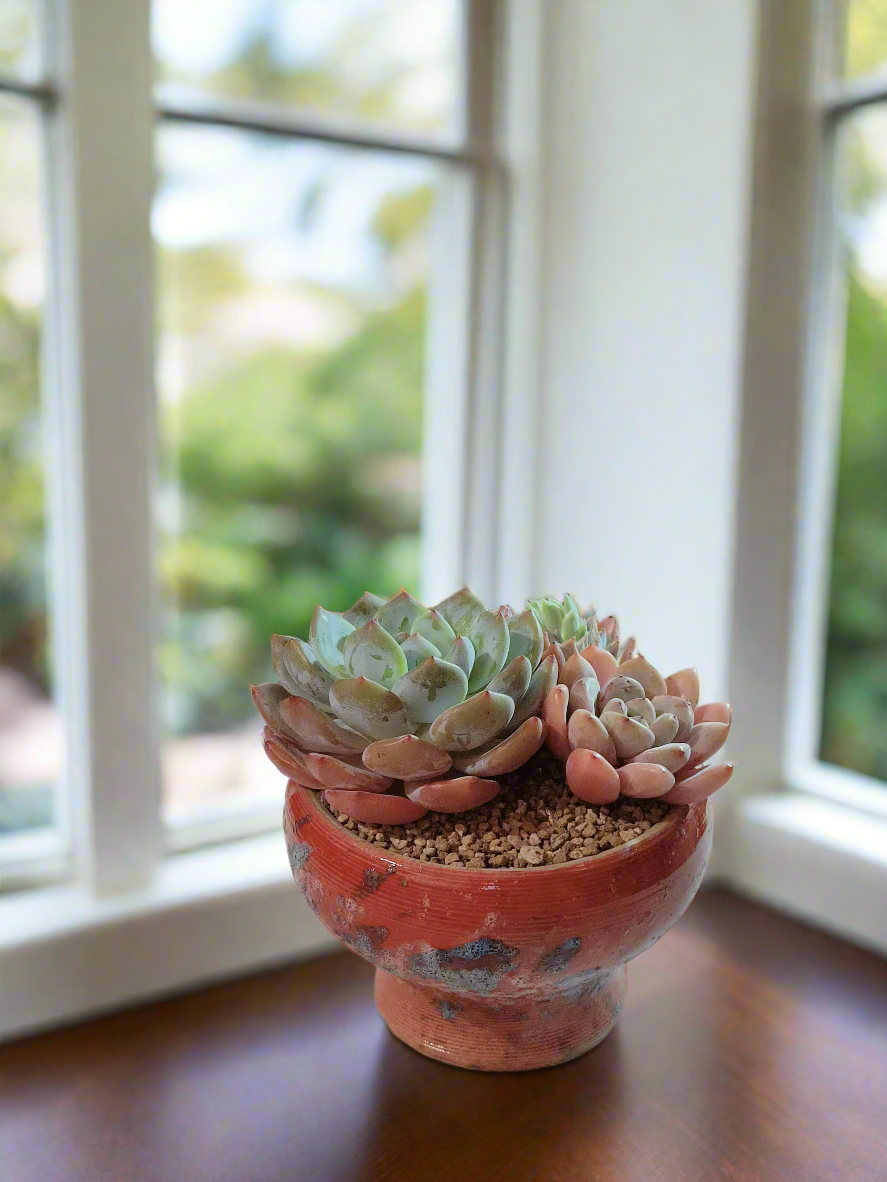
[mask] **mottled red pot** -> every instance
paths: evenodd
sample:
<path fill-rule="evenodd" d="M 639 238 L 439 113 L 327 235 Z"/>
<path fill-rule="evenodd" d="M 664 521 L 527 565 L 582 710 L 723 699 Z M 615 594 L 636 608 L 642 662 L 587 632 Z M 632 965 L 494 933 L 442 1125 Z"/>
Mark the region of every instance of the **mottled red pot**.
<path fill-rule="evenodd" d="M 686 909 L 700 885 L 711 847 L 712 818 L 710 801 L 672 808 L 662 821 L 634 842 L 587 860 L 535 869 L 470 870 L 424 863 L 383 852 L 344 829 L 329 815 L 314 792 L 289 782 L 283 815 L 292 873 L 314 912 L 337 938 L 376 966 L 376 1002 L 392 1033 L 423 1054 L 461 1067 L 500 1071 L 527 1070 L 568 1061 L 598 1044 L 614 1025 L 625 997 L 626 962 L 653 945 Z"/>

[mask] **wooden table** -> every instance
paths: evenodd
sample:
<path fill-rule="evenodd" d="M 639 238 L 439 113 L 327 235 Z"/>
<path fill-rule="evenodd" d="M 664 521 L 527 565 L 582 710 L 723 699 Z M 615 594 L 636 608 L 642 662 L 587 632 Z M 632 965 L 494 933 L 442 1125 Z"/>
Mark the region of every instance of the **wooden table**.
<path fill-rule="evenodd" d="M 701 895 L 683 921 L 631 968 L 628 1000 L 616 1031 L 597 1049 L 572 1064 L 528 1075 L 484 1076 L 426 1061 L 390 1037 L 373 1009 L 370 967 L 349 954 L 271 972 L 0 1048 L 0 1178 L 5 1182 L 401 1182 L 438 1179 L 452 1182 L 884 1182 L 887 1177 L 887 963 L 720 891 Z"/>

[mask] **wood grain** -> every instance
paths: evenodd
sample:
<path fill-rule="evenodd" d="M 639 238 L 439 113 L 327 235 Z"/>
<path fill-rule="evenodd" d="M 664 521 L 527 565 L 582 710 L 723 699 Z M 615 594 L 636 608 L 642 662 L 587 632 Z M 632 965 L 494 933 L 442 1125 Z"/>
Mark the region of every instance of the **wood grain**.
<path fill-rule="evenodd" d="M 371 967 L 349 954 L 274 971 L 0 1048 L 0 1177 L 6 1182 L 427 1182 L 807 1182 L 882 1182 L 887 1176 L 887 963 L 722 892 L 707 892 L 663 940 L 631 966 L 627 1006 L 616 1029 L 598 1049 L 566 1066 L 524 1075 L 476 1075 L 426 1060 L 391 1038 L 374 1010 Z"/>

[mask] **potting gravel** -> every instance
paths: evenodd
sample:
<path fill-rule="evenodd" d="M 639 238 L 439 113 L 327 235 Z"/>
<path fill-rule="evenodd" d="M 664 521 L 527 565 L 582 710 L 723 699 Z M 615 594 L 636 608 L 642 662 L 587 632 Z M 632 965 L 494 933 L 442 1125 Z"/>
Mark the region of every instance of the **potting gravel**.
<path fill-rule="evenodd" d="M 425 862 L 473 868 L 531 868 L 579 860 L 616 848 L 644 833 L 664 817 L 669 807 L 654 799 L 642 800 L 621 797 L 611 805 L 588 805 L 574 796 L 564 781 L 564 764 L 543 752 L 516 772 L 503 777 L 503 791 L 488 804 L 462 814 L 430 813 L 409 826 L 360 823 L 341 814 L 332 813 L 344 827 L 384 850 Z"/>

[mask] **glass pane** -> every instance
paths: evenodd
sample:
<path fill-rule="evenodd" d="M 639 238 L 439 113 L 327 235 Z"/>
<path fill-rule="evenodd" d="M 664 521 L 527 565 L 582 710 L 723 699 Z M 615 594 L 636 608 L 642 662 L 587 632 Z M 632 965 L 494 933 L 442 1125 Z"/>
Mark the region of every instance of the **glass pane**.
<path fill-rule="evenodd" d="M 37 38 L 35 0 L 0 0 L 0 76 L 7 75 L 33 77 L 37 70 Z"/>
<path fill-rule="evenodd" d="M 821 755 L 825 760 L 887 781 L 887 482 L 883 476 L 887 468 L 887 109 L 875 107 L 857 113 L 844 127 L 840 147 L 842 170 L 842 225 L 847 267 L 847 309 L 842 414 L 834 526 Z"/>
<path fill-rule="evenodd" d="M 240 0 L 222 0 L 209 6 L 205 0 L 154 0 L 154 42 L 160 81 L 174 85 L 178 95 L 201 92 L 225 97 L 279 103 L 334 119 L 445 134 L 457 130 L 460 83 L 460 0 Z"/>
<path fill-rule="evenodd" d="M 264 758 L 247 683 L 272 679 L 268 638 L 274 630 L 305 635 L 314 603 L 343 610 L 369 586 L 386 594 L 417 583 L 427 227 L 436 170 L 423 161 L 226 130 L 166 125 L 159 132 L 160 183 L 154 217 L 160 271 L 160 387 L 162 402 L 161 558 L 166 611 L 163 675 L 166 816 L 175 820 L 191 812 L 280 798 L 280 779 Z"/>
<path fill-rule="evenodd" d="M 59 719 L 51 699 L 52 680 L 47 639 L 47 591 L 43 445 L 40 409 L 40 343 L 44 272 L 41 214 L 41 131 L 37 117 L 29 105 L 0 99 L 0 835 L 49 824 L 52 819 L 53 789 L 59 778 L 62 757 Z"/>
<path fill-rule="evenodd" d="M 839 59 L 843 68 L 840 72 L 849 77 L 857 77 L 880 71 L 887 63 L 887 0 L 836 0 L 839 25 Z"/>

